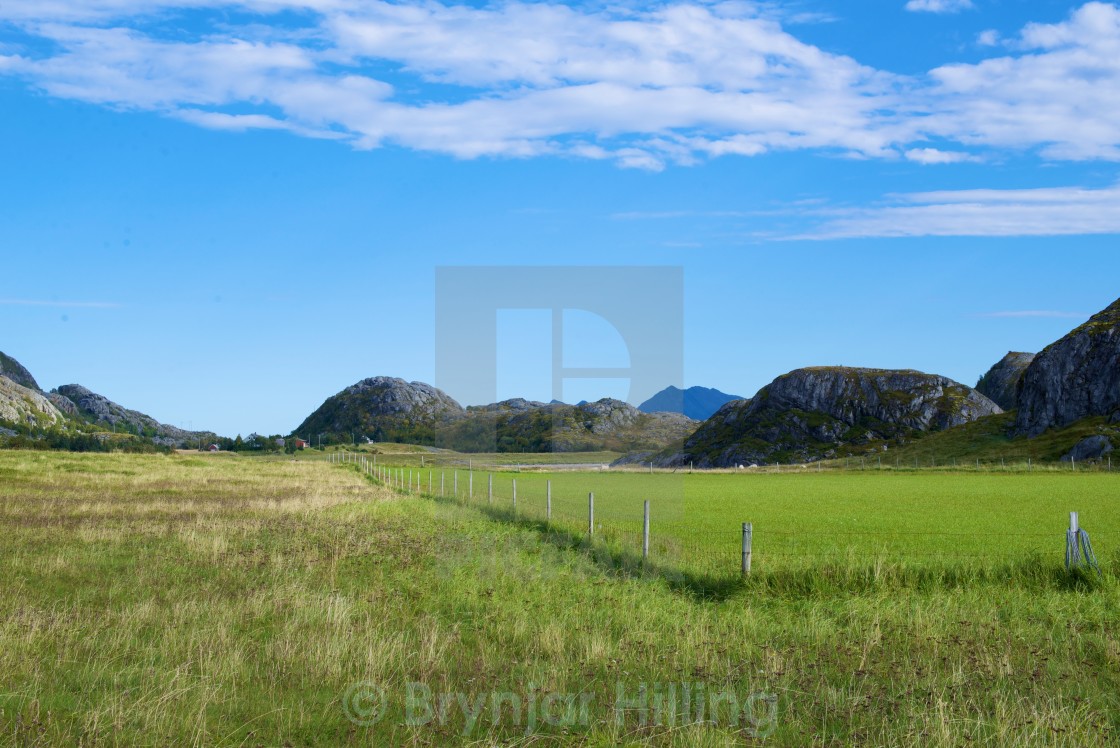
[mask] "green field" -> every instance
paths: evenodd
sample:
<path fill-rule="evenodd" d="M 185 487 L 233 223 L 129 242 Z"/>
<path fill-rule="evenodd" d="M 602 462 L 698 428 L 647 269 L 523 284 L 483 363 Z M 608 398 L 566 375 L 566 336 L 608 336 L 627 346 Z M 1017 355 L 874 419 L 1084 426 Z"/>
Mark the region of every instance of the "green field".
<path fill-rule="evenodd" d="M 516 520 L 546 521 L 547 482 L 552 484 L 552 528 L 583 536 L 588 532 L 588 493 L 595 494 L 595 532 L 610 549 L 641 551 L 643 500 L 651 501 L 651 561 L 714 578 L 740 573 L 742 522 L 753 525 L 752 569 L 761 572 L 808 568 L 860 558 L 893 566 L 990 570 L 1000 565 L 1038 562 L 1049 567 L 1062 561 L 1070 511 L 1078 511 L 1100 557 L 1116 559 L 1120 544 L 1120 476 L 1106 473 L 905 471 L 792 471 L 756 474 L 589 471 L 585 472 L 474 472 L 473 494 L 468 471 L 442 468 L 424 469 L 403 465 L 404 483 L 437 496 L 453 497 L 458 475 L 458 498 L 510 520 L 515 482 L 517 489 Z M 493 501 L 488 489 L 492 475 Z"/>
<path fill-rule="evenodd" d="M 486 502 L 484 474 L 475 474 L 475 500 L 401 495 L 363 476 L 358 467 L 315 460 L 202 455 L 90 455 L 2 451 L 0 458 L 0 563 L 0 745 L 676 745 L 1110 746 L 1120 741 L 1120 591 L 1116 558 L 1120 477 L 1101 473 L 837 472 L 785 474 L 497 473 L 495 503 Z M 1103 563 L 1104 575 L 1065 573 L 1061 560 L 1068 511 L 1078 510 Z M 653 504 L 654 554 L 644 566 L 634 547 L 642 502 Z M 754 569 L 749 580 L 738 578 L 740 524 L 755 524 Z M 596 493 L 597 536 L 586 539 L 586 493 Z M 553 480 L 553 522 L 543 522 L 544 481 Z M 688 688 L 694 719 L 669 708 Z M 705 704 L 707 724 L 694 724 L 696 703 Z M 512 480 L 518 480 L 518 512 L 512 513 Z"/>

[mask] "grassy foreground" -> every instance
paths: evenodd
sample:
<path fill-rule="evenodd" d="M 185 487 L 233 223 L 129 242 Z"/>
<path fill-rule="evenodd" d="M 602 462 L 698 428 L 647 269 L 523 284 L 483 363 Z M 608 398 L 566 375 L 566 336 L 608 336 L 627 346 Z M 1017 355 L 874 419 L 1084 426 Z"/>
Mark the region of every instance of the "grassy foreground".
<path fill-rule="evenodd" d="M 484 506 L 392 494 L 348 468 L 313 462 L 224 457 L 93 455 L 0 452 L 0 744 L 9 745 L 838 745 L 1115 745 L 1120 738 L 1120 592 L 1110 563 L 1103 579 L 1064 576 L 1045 561 L 1005 574 L 940 577 L 933 584 L 909 585 L 888 556 L 854 556 L 821 569 L 867 584 L 775 584 L 768 573 L 713 598 L 549 533 L 536 522 L 498 522 Z M 844 503 L 838 494 L 832 519 L 843 518 Z"/>

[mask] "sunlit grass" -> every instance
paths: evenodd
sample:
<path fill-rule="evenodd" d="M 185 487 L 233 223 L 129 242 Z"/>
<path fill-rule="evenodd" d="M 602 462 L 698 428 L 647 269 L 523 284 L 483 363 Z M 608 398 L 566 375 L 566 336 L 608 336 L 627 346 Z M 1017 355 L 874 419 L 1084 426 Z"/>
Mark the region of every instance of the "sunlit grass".
<path fill-rule="evenodd" d="M 779 718 L 767 745 L 1026 745 L 1107 746 L 1120 735 L 1120 602 L 1115 577 L 1065 576 L 1046 552 L 976 567 L 987 571 L 948 580 L 953 567 L 859 553 L 812 566 L 773 565 L 760 549 L 759 574 L 706 596 L 660 569 L 646 570 L 531 521 L 506 522 L 482 504 L 395 495 L 364 479 L 358 470 L 314 462 L 212 457 L 0 453 L 0 564 L 0 744 L 29 745 L 708 745 L 751 745 L 750 724 L 680 727 L 642 725 L 633 710 L 618 724 L 614 710 L 618 689 L 633 697 L 645 685 L 702 684 L 708 691 L 776 695 Z M 966 509 L 992 528 L 1064 503 L 1101 493 L 1100 504 L 1082 503 L 1083 516 L 1104 525 L 1111 495 L 1103 483 L 1010 484 L 1000 504 L 1001 484 L 937 483 L 924 492 L 920 482 L 808 482 L 759 476 L 745 496 L 759 527 L 813 527 L 860 519 L 878 503 L 926 505 L 944 493 L 947 520 Z M 408 727 L 404 698 L 410 682 L 461 695 L 574 693 L 591 697 L 588 725 L 514 724 L 511 710 L 468 726 L 457 705 L 441 721 Z M 684 481 L 683 501 L 712 509 L 714 527 L 739 516 L 742 499 L 721 480 Z M 348 719 L 343 697 L 364 681 L 380 685 L 389 700 L 384 718 L 367 728 Z M 637 503 L 659 485 L 631 474 L 595 486 L 606 508 L 613 493 Z M 816 506 L 782 507 L 808 488 L 820 493 Z M 878 511 L 867 522 L 910 522 L 906 511 Z M 519 502 L 532 503 L 538 485 L 519 476 Z M 573 506 L 582 505 L 584 483 L 573 483 Z M 992 495 L 992 503 L 977 507 L 974 491 Z M 556 502 L 570 492 L 558 475 Z"/>

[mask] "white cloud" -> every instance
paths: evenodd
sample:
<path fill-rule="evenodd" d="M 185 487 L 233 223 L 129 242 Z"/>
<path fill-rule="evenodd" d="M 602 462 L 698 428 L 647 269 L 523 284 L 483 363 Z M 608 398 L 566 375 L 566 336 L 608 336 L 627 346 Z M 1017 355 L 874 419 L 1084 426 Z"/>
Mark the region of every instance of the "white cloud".
<path fill-rule="evenodd" d="M 685 3 L 656 6 L 583 7 L 516 1 L 478 7 L 429 1 L 335 0 L 43 0 L 0 4 L 0 17 L 21 30 L 0 60 L 0 75 L 17 76 L 51 95 L 126 109 L 155 111 L 205 127 L 228 130 L 281 129 L 302 135 L 343 139 L 360 149 L 396 145 L 462 157 L 551 155 L 614 160 L 622 166 L 651 169 L 729 155 L 752 156 L 778 150 L 810 149 L 859 158 L 903 158 L 920 163 L 943 164 L 985 158 L 988 151 L 1035 150 L 1052 160 L 1120 159 L 1120 10 L 1108 3 L 1088 2 L 1062 23 L 1028 25 L 1009 47 L 1015 53 L 972 64 L 944 65 L 917 79 L 879 71 L 801 41 L 783 28 L 796 14 L 778 12 L 774 3 Z M 912 0 L 913 9 L 949 10 L 948 0 Z M 178 13 L 192 11 L 191 25 L 174 25 Z"/>
<path fill-rule="evenodd" d="M 918 12 L 945 13 L 956 13 L 973 7 L 971 0 L 908 0 L 905 7 L 907 11 Z"/>
<path fill-rule="evenodd" d="M 995 46 L 999 44 L 1001 40 L 999 32 L 993 29 L 989 29 L 979 33 L 977 36 L 977 44 L 981 46 Z"/>
<path fill-rule="evenodd" d="M 904 155 L 908 160 L 924 164 L 944 164 L 957 163 L 977 160 L 969 153 L 954 151 L 950 152 L 928 147 L 907 150 Z"/>
<path fill-rule="evenodd" d="M 893 196 L 888 204 L 880 207 L 845 210 L 821 210 L 816 215 L 823 219 L 817 229 L 791 238 L 820 239 L 937 236 L 1043 236 L 1120 233 L 1120 183 L 1107 188 L 1091 189 L 1076 187 L 1012 190 L 993 190 L 989 189 L 914 193 Z"/>
<path fill-rule="evenodd" d="M 1039 148 L 1044 157 L 1059 160 L 1120 160 L 1120 8 L 1105 3 L 1090 3 L 1075 11 L 1069 20 L 1060 24 L 1027 26 L 1018 41 L 1025 54 L 988 59 L 978 64 L 941 66 L 931 72 L 930 111 L 921 124 L 923 131 L 968 145 L 1016 149 Z"/>

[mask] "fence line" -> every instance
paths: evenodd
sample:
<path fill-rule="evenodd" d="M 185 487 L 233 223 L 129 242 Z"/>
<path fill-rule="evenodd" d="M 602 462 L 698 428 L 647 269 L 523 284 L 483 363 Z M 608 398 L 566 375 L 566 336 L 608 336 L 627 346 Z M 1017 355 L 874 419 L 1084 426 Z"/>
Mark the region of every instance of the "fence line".
<path fill-rule="evenodd" d="M 544 500 L 540 506 L 534 501 L 518 503 L 517 478 L 511 478 L 509 497 L 503 497 L 494 489 L 494 474 L 488 474 L 486 502 L 474 500 L 473 471 L 469 471 L 466 491 L 460 492 L 457 470 L 429 469 L 427 492 L 423 488 L 421 471 L 377 464 L 361 455 L 341 453 L 327 456 L 329 463 L 354 465 L 371 480 L 398 492 L 446 498 L 480 508 L 516 521 L 542 522 L 546 531 L 587 540 L 609 551 L 635 554 L 643 565 L 653 562 L 669 562 L 689 572 L 721 577 L 730 576 L 737 563 L 739 574 L 748 575 L 761 559 L 763 568 L 769 568 L 768 559 L 784 561 L 795 559 L 808 563 L 850 559 L 853 554 L 862 552 L 854 546 L 798 547 L 789 551 L 790 542 L 802 538 L 884 537 L 983 538 L 1047 539 L 1046 552 L 1058 547 L 1055 533 L 1035 532 L 970 533 L 949 531 L 883 530 L 800 530 L 764 529 L 759 536 L 753 523 L 745 522 L 736 530 L 724 530 L 670 521 L 658 522 L 650 500 L 643 500 L 641 517 L 603 519 L 595 515 L 595 493 L 589 493 L 586 514 L 581 518 L 576 511 L 555 511 L 551 479 L 546 480 Z M 1011 561 L 1036 552 L 1040 549 L 1010 548 L 985 553 L 881 547 L 878 552 L 898 552 L 901 561 L 915 559 Z M 439 495 L 433 491 L 437 471 L 439 476 Z M 1103 532 L 1096 536 L 1115 537 L 1117 533 Z M 782 539 L 782 545 L 773 545 L 771 538 Z M 446 489 L 449 481 L 453 492 L 448 497 Z"/>

